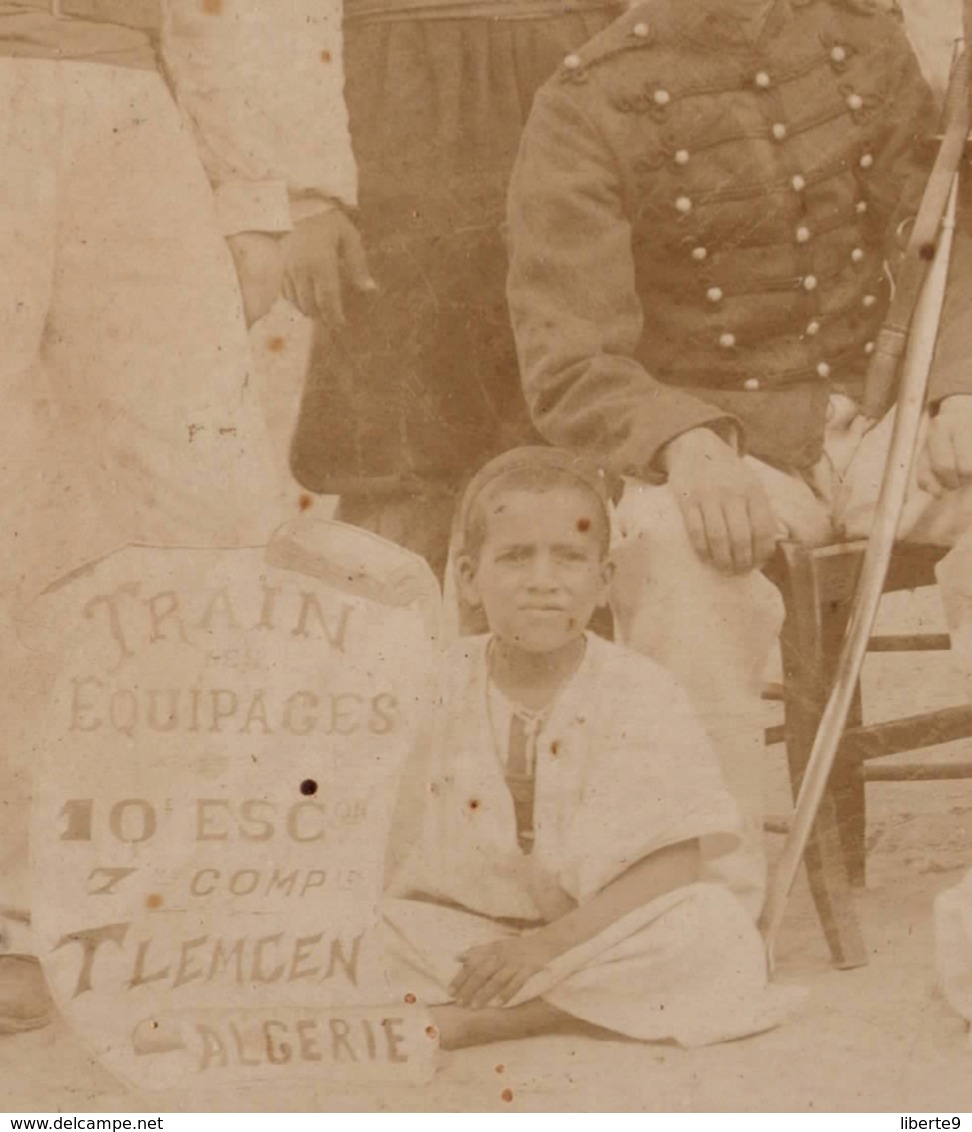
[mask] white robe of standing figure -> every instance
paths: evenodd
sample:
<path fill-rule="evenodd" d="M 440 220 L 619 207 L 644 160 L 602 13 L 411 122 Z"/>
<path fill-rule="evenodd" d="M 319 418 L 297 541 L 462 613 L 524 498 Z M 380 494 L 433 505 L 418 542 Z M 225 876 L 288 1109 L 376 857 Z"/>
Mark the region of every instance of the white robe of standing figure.
<path fill-rule="evenodd" d="M 270 276 L 287 234 L 307 216 L 355 202 L 356 182 L 344 107 L 340 0 L 222 0 L 218 5 L 195 0 L 60 0 L 0 0 L 0 401 L 0 531 L 0 715 L 5 727 L 0 760 L 0 953 L 30 951 L 26 829 L 37 740 L 31 712 L 43 711 L 50 665 L 18 642 L 18 626 L 31 599 L 59 577 L 127 544 L 217 546 L 260 545 L 282 517 L 284 459 L 269 451 L 260 377 L 253 363 L 243 309 L 247 278 Z"/>

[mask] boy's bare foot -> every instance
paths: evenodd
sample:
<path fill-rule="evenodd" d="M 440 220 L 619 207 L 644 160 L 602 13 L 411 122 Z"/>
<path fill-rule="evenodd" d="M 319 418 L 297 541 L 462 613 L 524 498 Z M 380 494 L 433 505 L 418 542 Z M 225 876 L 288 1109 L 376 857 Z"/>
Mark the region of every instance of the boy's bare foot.
<path fill-rule="evenodd" d="M 53 1004 L 39 961 L 32 956 L 16 955 L 0 956 L 0 1035 L 9 1035 L 43 1027 L 51 1021 Z"/>
<path fill-rule="evenodd" d="M 498 1008 L 470 1009 L 451 1004 L 429 1008 L 439 1033 L 439 1047 L 446 1050 L 546 1034 L 569 1032 L 598 1037 L 615 1036 L 608 1031 L 584 1022 L 553 1007 L 540 999 L 534 999 L 517 1007 L 502 1009 Z"/>

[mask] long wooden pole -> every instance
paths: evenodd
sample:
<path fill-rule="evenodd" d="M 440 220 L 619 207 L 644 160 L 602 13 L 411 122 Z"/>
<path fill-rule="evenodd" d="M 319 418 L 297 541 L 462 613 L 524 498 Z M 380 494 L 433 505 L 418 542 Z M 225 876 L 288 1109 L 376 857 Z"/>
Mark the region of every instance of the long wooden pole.
<path fill-rule="evenodd" d="M 918 432 L 945 293 L 957 203 L 958 175 L 952 181 L 941 236 L 915 312 L 905 357 L 889 455 L 850 620 L 838 662 L 834 685 L 818 729 L 796 804 L 792 826 L 781 857 L 772 876 L 761 926 L 770 959 L 789 895 L 807 845 L 846 723 L 880 600 L 916 452 Z"/>
<path fill-rule="evenodd" d="M 969 128 L 972 85 L 969 78 L 972 37 L 972 0 L 962 0 L 963 50 L 954 65 L 946 105 L 945 137 L 926 193 L 935 212 L 939 207 L 935 199 L 943 170 L 951 169 L 950 185 L 934 259 L 919 296 L 905 350 L 894 428 L 873 524 L 831 692 L 816 735 L 796 803 L 793 820 L 781 858 L 772 875 L 760 926 L 772 966 L 774 945 L 795 878 L 807 846 L 846 724 L 879 604 L 916 453 L 918 433 L 945 295 L 957 207 L 959 166 Z"/>
<path fill-rule="evenodd" d="M 972 0 L 963 0 L 962 19 L 962 35 L 963 43 L 967 50 L 972 42 Z M 970 100 L 970 109 L 972 109 L 972 90 L 970 90 L 968 96 Z"/>

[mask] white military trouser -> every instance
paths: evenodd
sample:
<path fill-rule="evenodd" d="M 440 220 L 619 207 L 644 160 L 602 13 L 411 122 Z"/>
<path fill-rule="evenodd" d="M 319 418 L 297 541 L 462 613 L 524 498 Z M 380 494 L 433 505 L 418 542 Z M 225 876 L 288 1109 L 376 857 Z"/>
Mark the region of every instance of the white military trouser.
<path fill-rule="evenodd" d="M 761 701 L 765 670 L 783 622 L 782 596 L 764 575 L 726 576 L 701 560 L 691 547 L 677 502 L 669 488 L 628 481 L 617 511 L 616 579 L 613 605 L 620 640 L 665 665 L 684 684 L 712 737 L 747 831 L 742 849 L 715 867 L 755 915 L 760 909 L 766 887 L 762 831 L 763 808 L 762 755 L 765 706 Z M 852 400 L 836 394 L 831 400 L 823 458 L 808 474 L 786 473 L 747 457 L 766 488 L 783 537 L 816 546 L 869 534 L 893 425 L 893 413 L 869 431 Z M 940 588 L 953 640 L 953 651 L 972 690 L 972 487 L 935 499 L 912 483 L 898 535 L 904 540 L 954 548 L 938 568 Z"/>
<path fill-rule="evenodd" d="M 0 909 L 15 910 L 13 919 L 0 916 L 0 950 L 18 948 L 16 928 L 28 903 L 26 837 L 32 751 L 31 712 L 42 708 L 50 668 L 17 642 L 16 624 L 26 601 L 61 574 L 127 543 L 217 545 L 260 544 L 269 532 L 277 494 L 232 258 L 218 230 L 211 193 L 195 147 L 159 73 L 79 62 L 0 58 L 0 513 L 3 544 L 0 566 Z"/>
<path fill-rule="evenodd" d="M 938 97 L 944 94 L 955 51 L 955 42 L 962 37 L 962 0 L 899 0 L 904 15 L 906 30 L 925 77 Z"/>

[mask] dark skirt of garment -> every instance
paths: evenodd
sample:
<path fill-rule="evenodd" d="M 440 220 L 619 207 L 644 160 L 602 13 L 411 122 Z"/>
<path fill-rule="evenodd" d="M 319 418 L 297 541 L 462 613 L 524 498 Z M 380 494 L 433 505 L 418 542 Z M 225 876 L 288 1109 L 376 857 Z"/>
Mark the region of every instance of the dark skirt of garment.
<path fill-rule="evenodd" d="M 507 260 L 503 237 L 507 182 L 534 94 L 566 56 L 621 14 L 618 7 L 531 19 L 405 19 L 345 26 L 346 94 L 360 182 L 360 226 L 379 293 L 348 296 L 344 328 L 318 326 L 292 451 L 292 468 L 297 479 L 312 491 L 343 494 L 393 494 L 432 483 L 454 484 L 500 450 L 535 439 L 522 397 L 505 296 Z"/>

